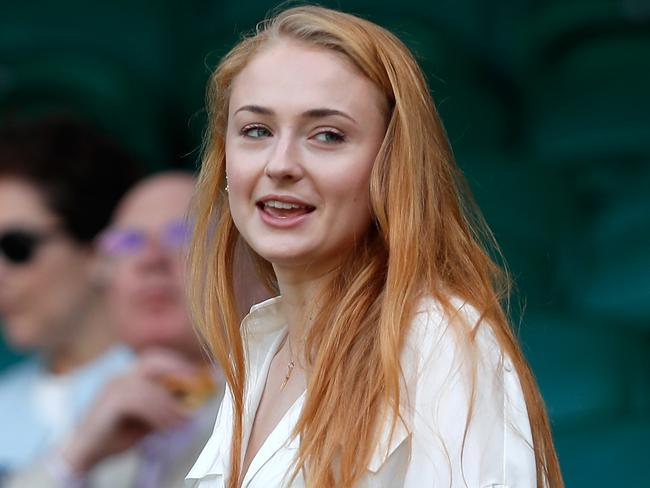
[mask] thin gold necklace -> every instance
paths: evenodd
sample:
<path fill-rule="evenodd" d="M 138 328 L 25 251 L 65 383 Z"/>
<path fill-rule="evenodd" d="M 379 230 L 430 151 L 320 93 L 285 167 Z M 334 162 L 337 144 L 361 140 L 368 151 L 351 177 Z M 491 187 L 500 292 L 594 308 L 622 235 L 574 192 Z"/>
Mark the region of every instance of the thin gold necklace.
<path fill-rule="evenodd" d="M 284 341 L 288 343 L 290 359 L 287 365 L 287 371 L 285 376 L 281 384 L 280 388 L 281 392 L 286 386 L 290 378 L 295 365 L 293 358 L 293 356 L 289 334 L 287 334 Z M 284 342 L 283 345 L 284 347 Z"/>

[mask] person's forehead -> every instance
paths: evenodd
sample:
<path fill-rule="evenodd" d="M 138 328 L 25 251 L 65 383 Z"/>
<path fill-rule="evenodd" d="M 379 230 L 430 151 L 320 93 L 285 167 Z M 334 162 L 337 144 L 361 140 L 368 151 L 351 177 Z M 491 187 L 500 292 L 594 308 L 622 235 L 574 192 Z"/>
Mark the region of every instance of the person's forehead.
<path fill-rule="evenodd" d="M 193 178 L 189 177 L 171 177 L 154 179 L 141 184 L 130 192 L 120 207 L 113 225 L 123 227 L 150 229 L 157 229 L 171 221 L 185 218 L 188 212 L 194 186 Z"/>
<path fill-rule="evenodd" d="M 11 177 L 0 177 L 0 225 L 5 225 L 22 224 L 29 225 L 48 224 L 57 219 L 55 214 L 46 206 L 44 197 L 36 186 L 24 180 Z"/>
<path fill-rule="evenodd" d="M 381 99 L 374 84 L 348 59 L 343 54 L 325 48 L 291 40 L 281 40 L 264 49 L 254 56 L 248 64 L 234 80 L 230 103 L 230 110 L 237 110 L 239 104 L 259 103 L 264 106 L 274 106 L 287 107 L 287 95 L 292 105 L 299 107 L 330 106 L 347 111 L 353 111 L 367 107 L 369 100 L 376 98 Z"/>

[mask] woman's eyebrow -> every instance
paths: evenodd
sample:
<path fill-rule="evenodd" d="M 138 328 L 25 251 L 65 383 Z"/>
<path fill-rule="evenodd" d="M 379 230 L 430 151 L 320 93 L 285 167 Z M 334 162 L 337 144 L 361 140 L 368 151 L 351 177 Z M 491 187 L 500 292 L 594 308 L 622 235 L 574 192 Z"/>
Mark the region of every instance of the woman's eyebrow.
<path fill-rule="evenodd" d="M 334 109 L 322 108 L 317 108 L 306 111 L 302 114 L 304 117 L 311 118 L 322 118 L 330 116 L 341 116 L 345 118 L 358 125 L 356 120 L 346 113 L 339 110 Z"/>
<path fill-rule="evenodd" d="M 256 114 L 269 115 L 274 115 L 274 113 L 271 109 L 257 105 L 244 105 L 235 111 L 233 115 L 238 113 L 241 111 L 248 111 Z"/>
<path fill-rule="evenodd" d="M 302 115 L 303 117 L 312 119 L 333 116 L 340 116 L 345 118 L 358 125 L 357 121 L 345 112 L 339 110 L 326 108 L 316 108 L 305 111 Z M 233 115 L 234 115 L 242 111 L 248 111 L 256 114 L 272 116 L 276 114 L 272 109 L 258 105 L 244 105 L 236 110 Z"/>

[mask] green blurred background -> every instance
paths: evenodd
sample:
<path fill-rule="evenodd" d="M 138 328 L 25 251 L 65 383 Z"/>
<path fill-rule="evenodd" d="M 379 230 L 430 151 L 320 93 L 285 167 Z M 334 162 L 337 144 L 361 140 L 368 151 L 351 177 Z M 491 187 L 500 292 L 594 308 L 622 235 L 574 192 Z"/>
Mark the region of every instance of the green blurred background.
<path fill-rule="evenodd" d="M 458 159 L 503 249 L 517 284 L 513 317 L 549 408 L 563 472 L 569 487 L 650 487 L 650 169 L 650 0 L 458 0 L 382 2 L 363 0 L 320 3 L 362 15 L 393 30 L 414 50 L 425 70 Z M 247 2 L 114 0 L 44 2 L 0 0 L 0 118 L 66 109 L 82 113 L 115 134 L 152 169 L 167 167 L 195 167 L 205 119 L 203 107 L 204 89 L 209 72 L 242 32 L 250 29 L 277 4 L 256 0 Z M 20 359 L 0 343 L 0 369 Z"/>

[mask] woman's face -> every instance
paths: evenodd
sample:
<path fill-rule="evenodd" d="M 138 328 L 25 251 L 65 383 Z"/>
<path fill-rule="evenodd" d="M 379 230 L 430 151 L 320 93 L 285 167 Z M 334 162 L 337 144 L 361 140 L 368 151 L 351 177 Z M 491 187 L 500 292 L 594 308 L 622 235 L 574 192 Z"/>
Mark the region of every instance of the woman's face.
<path fill-rule="evenodd" d="M 385 101 L 378 88 L 342 55 L 322 48 L 283 39 L 261 51 L 234 80 L 230 99 L 226 143 L 226 161 L 230 206 L 235 225 L 251 247 L 276 267 L 309 269 L 310 273 L 325 273 L 336 267 L 342 258 L 367 231 L 371 221 L 369 197 L 369 180 L 374 161 L 382 142 L 386 128 Z"/>
<path fill-rule="evenodd" d="M 73 336 L 75 323 L 82 313 L 92 289 L 91 282 L 93 274 L 91 252 L 73 241 L 62 231 L 59 220 L 46 206 L 37 188 L 26 182 L 11 178 L 0 178 L 0 318 L 3 324 L 5 337 L 10 344 L 19 349 L 40 349 L 47 350 L 62 346 Z"/>

